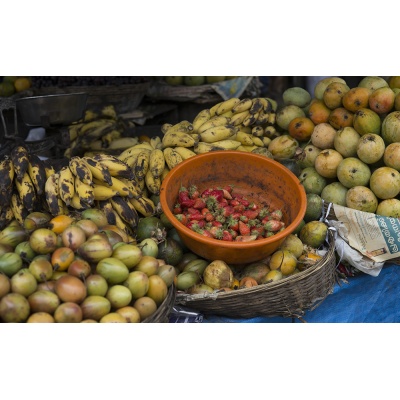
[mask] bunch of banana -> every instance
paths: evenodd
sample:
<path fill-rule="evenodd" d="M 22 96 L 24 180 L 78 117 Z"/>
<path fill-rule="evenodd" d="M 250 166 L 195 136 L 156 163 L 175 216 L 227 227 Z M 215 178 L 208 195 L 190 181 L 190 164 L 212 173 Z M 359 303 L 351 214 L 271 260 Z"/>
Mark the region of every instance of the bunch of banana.
<path fill-rule="evenodd" d="M 42 195 L 44 191 L 46 179 L 46 170 L 43 161 L 35 154 L 30 152 L 28 148 L 21 144 L 17 144 L 12 149 L 10 155 L 3 158 L 0 162 L 0 227 L 10 222 L 10 219 L 15 219 L 22 224 L 26 215 L 30 212 L 42 209 Z"/>
<path fill-rule="evenodd" d="M 83 120 L 74 123 L 68 126 L 70 145 L 63 155 L 69 158 L 75 155 L 81 156 L 87 151 L 100 151 L 114 154 L 127 148 L 132 146 L 138 142 L 138 139 L 133 137 L 124 137 L 124 133 L 129 126 L 129 123 L 123 120 L 117 113 L 113 105 L 107 105 L 102 108 L 99 114 L 91 110 L 86 110 Z"/>

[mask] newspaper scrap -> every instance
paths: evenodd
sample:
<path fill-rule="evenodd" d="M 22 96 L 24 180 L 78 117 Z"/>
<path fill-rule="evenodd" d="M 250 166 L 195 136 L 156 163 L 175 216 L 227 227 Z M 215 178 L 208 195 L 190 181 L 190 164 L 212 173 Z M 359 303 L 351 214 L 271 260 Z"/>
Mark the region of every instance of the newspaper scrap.
<path fill-rule="evenodd" d="M 348 244 L 352 248 L 359 251 L 364 257 L 361 257 L 348 249 L 346 259 L 353 265 L 364 272 L 374 270 L 377 272 L 381 269 L 385 261 L 391 260 L 400 257 L 400 219 L 378 215 L 373 213 L 363 212 L 334 204 L 332 205 L 337 221 L 326 221 L 329 225 L 335 227 L 338 233 Z M 340 245 L 345 247 L 346 243 Z M 367 261 L 372 260 L 372 262 Z"/>

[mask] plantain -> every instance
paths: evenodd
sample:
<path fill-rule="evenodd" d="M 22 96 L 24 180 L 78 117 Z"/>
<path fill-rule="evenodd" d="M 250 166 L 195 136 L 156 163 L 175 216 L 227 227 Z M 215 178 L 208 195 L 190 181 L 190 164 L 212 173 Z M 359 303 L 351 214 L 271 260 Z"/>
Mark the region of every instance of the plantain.
<path fill-rule="evenodd" d="M 7 157 L 0 161 L 0 207 L 4 207 L 8 205 L 10 200 L 9 194 L 13 186 L 14 174 L 14 168 L 12 160 Z"/>
<path fill-rule="evenodd" d="M 75 190 L 75 178 L 69 166 L 63 166 L 59 171 L 59 182 L 58 180 L 59 188 L 59 195 L 66 205 L 69 206 L 71 202 L 72 197 L 74 196 Z"/>
<path fill-rule="evenodd" d="M 137 155 L 139 153 L 144 150 L 149 152 L 153 150 L 153 148 L 150 144 L 146 143 L 140 143 L 138 144 L 133 146 L 125 150 L 117 156 L 122 161 L 126 162 L 127 158 L 128 158 L 133 155 Z"/>
<path fill-rule="evenodd" d="M 151 152 L 143 151 L 138 154 L 138 155 L 132 168 L 135 178 L 140 181 L 143 180 L 149 168 L 150 160 L 150 156 Z"/>
<path fill-rule="evenodd" d="M 102 166 L 107 169 L 112 177 L 131 179 L 135 178 L 134 177 L 132 170 L 125 162 L 121 160 L 116 156 L 108 154 L 98 154 L 93 156 L 93 159 L 99 161 Z"/>
<path fill-rule="evenodd" d="M 112 225 L 116 225 L 116 221 L 115 212 L 111 203 L 110 199 L 106 199 L 108 200 L 101 200 L 97 202 L 97 208 L 99 208 L 105 214 L 108 224 Z"/>
<path fill-rule="evenodd" d="M 94 203 L 94 195 L 93 186 L 85 183 L 77 176 L 75 176 L 74 179 L 75 191 L 74 195 L 77 195 L 80 200 L 80 203 L 87 206 L 92 206 Z M 72 207 L 77 208 L 72 204 L 71 203 Z M 75 198 L 75 202 L 76 204 L 76 200 Z"/>
<path fill-rule="evenodd" d="M 92 182 L 95 178 L 96 179 L 111 186 L 112 182 L 111 175 L 108 169 L 103 166 L 99 161 L 91 157 L 83 157 L 86 162 L 92 175 Z"/>
<path fill-rule="evenodd" d="M 12 194 L 11 193 L 10 205 L 14 218 L 18 221 L 21 226 L 23 226 L 24 222 L 24 221 L 29 214 L 29 212 L 24 205 L 18 193 L 14 190 Z M 9 219 L 10 215 L 8 215 Z"/>
<path fill-rule="evenodd" d="M 249 113 L 253 115 L 259 113 L 264 108 L 264 104 L 261 98 L 260 98 L 257 97 L 252 99 L 252 104 L 249 110 Z"/>
<path fill-rule="evenodd" d="M 29 155 L 28 174 L 35 188 L 36 192 L 39 197 L 43 192 L 46 179 L 46 172 L 44 164 L 42 160 L 35 154 L 31 153 Z"/>
<path fill-rule="evenodd" d="M 138 225 L 139 217 L 137 212 L 133 205 L 128 201 L 124 198 L 120 196 L 115 196 L 109 200 L 112 204 L 113 208 L 121 218 L 124 221 L 129 225 L 132 230 Z"/>
<path fill-rule="evenodd" d="M 128 190 L 132 195 L 132 197 L 138 197 L 142 195 L 142 190 L 137 180 L 135 179 L 128 180 L 128 179 L 123 178 L 119 178 L 120 181 L 124 184 L 125 184 L 128 189 Z"/>
<path fill-rule="evenodd" d="M 82 182 L 88 185 L 92 185 L 92 173 L 84 157 L 74 156 L 70 158 L 69 163 L 69 167 L 74 176 L 79 178 Z"/>
<path fill-rule="evenodd" d="M 29 155 L 28 151 L 25 147 L 21 145 L 16 145 L 11 151 L 11 158 L 14 168 L 15 176 L 18 181 L 20 181 L 23 179 L 24 175 L 27 171 L 29 164 Z"/>
<path fill-rule="evenodd" d="M 111 177 L 111 183 L 108 187 L 114 191 L 116 191 L 118 195 L 125 197 L 133 197 L 133 194 L 129 189 L 128 185 L 126 184 L 121 180 L 117 178 L 113 177 Z M 97 185 L 104 185 L 104 183 L 94 178 L 93 182 Z"/>
<path fill-rule="evenodd" d="M 0 209 L 0 230 L 2 230 L 11 223 L 14 219 L 18 221 L 17 217 L 14 216 L 14 215 L 11 198 L 10 200 L 10 204 Z M 25 217 L 21 216 L 21 220 L 23 221 Z M 18 197 L 18 195 L 17 194 L 18 201 L 20 201 Z"/>
<path fill-rule="evenodd" d="M 34 210 L 37 198 L 35 188 L 30 177 L 29 176 L 28 172 L 25 172 L 21 180 L 14 179 L 15 186 L 18 192 L 20 199 L 25 207 L 29 212 Z"/>
<path fill-rule="evenodd" d="M 46 181 L 44 190 L 46 203 L 48 207 L 50 213 L 54 216 L 56 216 L 64 213 L 64 204 L 59 195 L 59 189 L 58 185 L 59 177 L 59 173 L 54 173 L 48 177 Z"/>
<path fill-rule="evenodd" d="M 145 217 L 148 217 L 156 214 L 156 207 L 153 201 L 149 198 L 145 196 L 142 196 L 138 198 L 130 198 L 129 201 L 134 207 L 138 213 Z"/>
<path fill-rule="evenodd" d="M 93 192 L 94 200 L 100 201 L 104 200 L 108 200 L 119 193 L 114 189 L 110 188 L 109 186 L 105 186 L 103 182 L 99 182 L 99 184 L 94 183 L 93 188 Z"/>

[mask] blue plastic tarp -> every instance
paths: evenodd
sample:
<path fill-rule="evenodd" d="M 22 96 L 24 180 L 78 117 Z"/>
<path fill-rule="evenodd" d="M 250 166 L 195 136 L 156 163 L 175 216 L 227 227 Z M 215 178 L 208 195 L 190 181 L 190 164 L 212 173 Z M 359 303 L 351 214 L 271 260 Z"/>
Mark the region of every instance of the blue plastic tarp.
<path fill-rule="evenodd" d="M 400 265 L 388 263 L 386 263 L 377 277 L 361 273 L 353 277 L 347 278 L 347 283 L 343 282 L 335 285 L 333 293 L 328 296 L 318 307 L 311 311 L 307 311 L 302 319 L 309 323 L 393 323 L 400 322 Z M 260 317 L 248 319 L 236 319 L 218 316 L 203 316 L 202 323 L 283 323 L 302 322 L 296 318 L 295 319 L 282 317 Z"/>

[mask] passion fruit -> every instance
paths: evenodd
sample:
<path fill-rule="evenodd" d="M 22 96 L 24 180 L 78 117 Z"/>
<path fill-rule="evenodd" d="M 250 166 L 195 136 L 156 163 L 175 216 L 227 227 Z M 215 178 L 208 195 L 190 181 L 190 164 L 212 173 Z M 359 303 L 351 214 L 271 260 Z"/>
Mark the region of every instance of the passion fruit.
<path fill-rule="evenodd" d="M 28 301 L 25 297 L 18 293 L 9 293 L 1 298 L 0 303 L 0 316 L 1 320 L 7 323 L 14 323 L 25 322 L 28 318 L 30 314 L 30 306 Z"/>
<path fill-rule="evenodd" d="M 50 229 L 44 228 L 39 228 L 34 231 L 30 234 L 29 241 L 32 250 L 38 254 L 49 254 L 56 250 L 57 246 L 57 234 Z"/>
<path fill-rule="evenodd" d="M 155 216 L 150 216 L 139 219 L 138 224 L 136 228 L 136 237 L 139 242 L 147 238 L 158 237 L 163 231 L 165 236 L 166 229 L 164 224 L 161 219 Z"/>
<path fill-rule="evenodd" d="M 158 258 L 165 259 L 166 263 L 173 266 L 178 265 L 181 260 L 183 256 L 183 251 L 178 242 L 172 238 L 168 237 L 164 241 L 158 244 Z"/>

